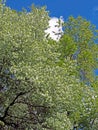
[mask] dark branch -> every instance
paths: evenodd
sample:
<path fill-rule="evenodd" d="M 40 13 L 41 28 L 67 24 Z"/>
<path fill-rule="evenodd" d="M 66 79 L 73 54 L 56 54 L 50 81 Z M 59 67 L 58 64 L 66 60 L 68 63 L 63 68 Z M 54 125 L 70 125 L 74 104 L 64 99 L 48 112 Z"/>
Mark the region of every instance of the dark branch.
<path fill-rule="evenodd" d="M 19 98 L 17 97 L 19 97 L 29 92 L 29 91 L 25 92 L 20 92 L 14 99 L 8 106 L 5 110 L 4 115 L 3 117 L 0 117 L 0 120 L 2 120 L 2 122 L 7 115 L 10 107 L 14 105 L 16 100 Z"/>

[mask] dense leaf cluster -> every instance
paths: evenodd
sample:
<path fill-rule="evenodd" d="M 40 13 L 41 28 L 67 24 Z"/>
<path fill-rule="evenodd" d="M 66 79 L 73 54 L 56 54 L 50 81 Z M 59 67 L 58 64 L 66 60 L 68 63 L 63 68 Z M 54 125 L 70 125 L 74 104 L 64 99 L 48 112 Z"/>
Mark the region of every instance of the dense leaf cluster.
<path fill-rule="evenodd" d="M 97 130 L 98 126 L 98 98 L 97 96 L 98 92 L 97 88 L 98 82 L 91 74 L 94 68 L 96 68 L 96 61 L 98 48 L 94 43 L 93 39 L 95 35 L 94 30 L 92 30 L 90 23 L 80 17 L 76 19 L 70 17 L 68 22 L 65 22 L 65 32 L 60 41 L 56 42 L 50 39 L 45 38 L 45 30 L 48 26 L 48 22 L 49 18 L 48 14 L 44 7 L 40 8 L 36 8 L 35 6 L 31 6 L 31 10 L 28 14 L 26 11 L 21 12 L 17 12 L 11 9 L 0 4 L 0 129 L 3 130 L 68 130 L 77 130 L 81 128 L 85 130 Z M 85 74 L 86 75 L 80 74 L 82 69 Z M 81 75 L 83 78 L 82 80 Z"/>

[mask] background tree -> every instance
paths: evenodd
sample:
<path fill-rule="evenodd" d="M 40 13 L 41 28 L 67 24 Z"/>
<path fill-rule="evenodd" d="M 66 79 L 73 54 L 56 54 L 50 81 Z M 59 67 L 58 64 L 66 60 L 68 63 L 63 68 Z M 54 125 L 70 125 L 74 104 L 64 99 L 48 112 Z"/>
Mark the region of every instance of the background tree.
<path fill-rule="evenodd" d="M 65 48 L 65 55 L 66 57 L 66 53 L 70 53 L 72 59 L 77 59 L 77 63 L 79 67 L 79 71 L 81 79 L 82 80 L 88 84 L 94 81 L 94 69 L 98 68 L 98 64 L 97 60 L 98 56 L 98 45 L 96 44 L 95 44 L 97 40 L 98 36 L 98 30 L 95 29 L 97 28 L 88 21 L 79 16 L 76 18 L 75 18 L 72 16 L 71 16 L 65 21 L 64 28 L 64 34 L 61 40 L 61 44 L 63 45 L 63 51 Z M 67 36 L 67 40 L 69 36 L 70 37 L 69 40 L 70 44 L 66 42 L 66 34 Z M 70 39 L 71 37 L 71 41 Z M 73 42 L 72 40 L 73 38 Z"/>
<path fill-rule="evenodd" d="M 64 34 L 61 39 L 59 43 L 60 45 L 61 59 L 65 60 L 64 59 L 69 56 L 70 58 L 71 59 L 76 60 L 77 64 L 78 73 L 77 73 L 80 78 L 80 82 L 87 85 L 88 87 L 96 92 L 96 96 L 97 94 L 97 81 L 98 79 L 94 75 L 94 69 L 98 68 L 98 45 L 96 44 L 98 36 L 98 30 L 95 29 L 97 28 L 88 21 L 79 16 L 80 17 L 75 18 L 71 16 L 71 18 L 70 16 L 66 22 L 65 20 L 64 27 Z M 84 129 L 96 129 L 92 127 L 93 122 L 94 121 L 98 119 L 98 115 L 96 114 L 98 110 L 97 109 L 97 99 L 98 99 L 97 97 L 94 103 L 93 112 L 91 112 L 93 116 L 88 115 L 90 116 L 90 117 L 87 123 L 87 119 L 88 117 L 84 116 L 87 118 L 81 118 L 84 125 L 89 124 L 88 127 L 84 127 Z M 92 122 L 90 125 L 90 120 L 93 120 Z M 95 117 L 95 120 L 91 118 L 94 117 Z M 89 101 L 90 104 L 93 101 Z M 94 97 L 93 98 L 94 100 Z"/>

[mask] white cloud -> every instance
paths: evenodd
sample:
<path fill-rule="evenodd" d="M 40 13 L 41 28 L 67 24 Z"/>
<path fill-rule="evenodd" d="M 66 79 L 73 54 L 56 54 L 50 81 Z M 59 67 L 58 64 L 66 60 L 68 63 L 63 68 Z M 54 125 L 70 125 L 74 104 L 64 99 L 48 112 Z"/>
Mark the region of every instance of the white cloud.
<path fill-rule="evenodd" d="M 62 27 L 63 22 L 64 22 L 62 17 L 58 18 L 56 17 L 54 17 L 50 19 L 49 23 L 49 27 L 46 31 L 45 29 L 46 34 L 49 34 L 49 37 L 53 39 L 54 40 L 58 41 L 60 38 L 63 32 Z"/>

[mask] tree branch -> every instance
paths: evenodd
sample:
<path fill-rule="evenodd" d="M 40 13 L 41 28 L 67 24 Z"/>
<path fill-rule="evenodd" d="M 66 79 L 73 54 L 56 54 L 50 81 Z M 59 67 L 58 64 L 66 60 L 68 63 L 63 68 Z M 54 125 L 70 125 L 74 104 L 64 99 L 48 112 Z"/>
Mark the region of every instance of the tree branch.
<path fill-rule="evenodd" d="M 29 91 L 25 92 L 20 92 L 14 99 L 8 106 L 5 110 L 4 115 L 3 117 L 0 117 L 0 120 L 4 121 L 4 118 L 7 116 L 9 108 L 15 104 L 15 102 L 18 98 L 19 97 L 29 92 Z"/>

